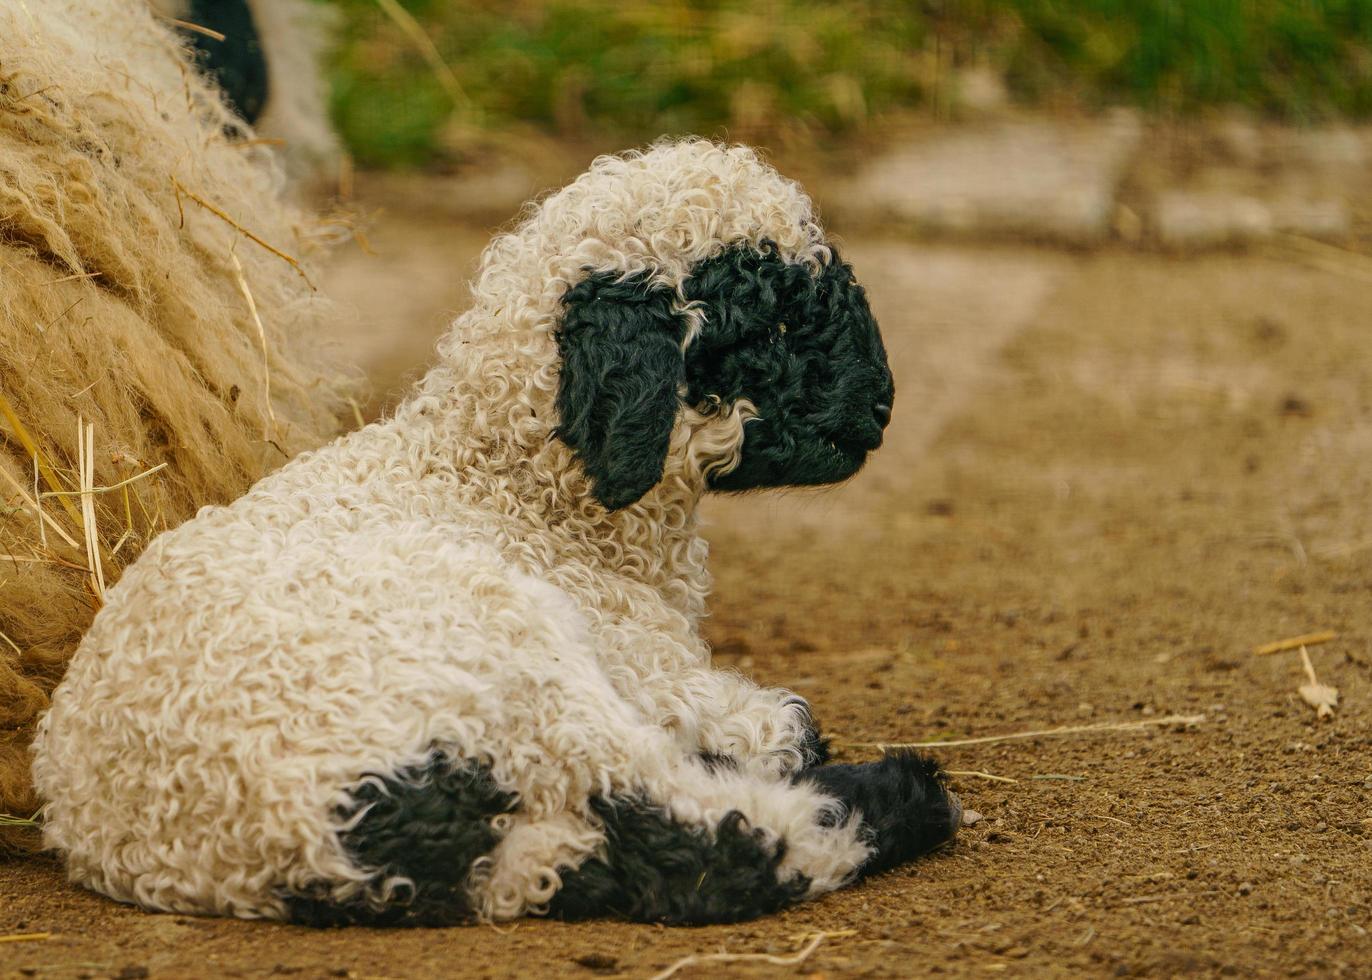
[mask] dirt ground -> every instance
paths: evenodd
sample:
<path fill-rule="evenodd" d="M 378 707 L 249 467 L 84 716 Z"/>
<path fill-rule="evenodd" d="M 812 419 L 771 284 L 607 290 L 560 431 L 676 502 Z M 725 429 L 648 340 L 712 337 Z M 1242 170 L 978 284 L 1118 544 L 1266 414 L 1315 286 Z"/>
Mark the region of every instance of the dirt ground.
<path fill-rule="evenodd" d="M 702 964 L 679 976 L 1107 975 L 1372 976 L 1372 482 L 1372 265 L 1332 274 L 1272 254 L 1182 258 L 1106 252 L 1089 255 L 856 240 L 847 249 L 882 321 L 898 382 L 896 413 L 886 448 L 845 488 L 708 502 L 717 592 L 708 628 L 720 662 L 805 694 L 847 760 L 874 757 L 867 743 L 942 740 L 1190 714 L 1195 724 L 948 747 L 936 753 L 950 770 L 987 772 L 1014 783 L 958 774 L 956 789 L 985 818 L 938 855 L 766 920 L 706 929 L 545 922 L 413 932 L 330 931 L 141 913 L 69 887 L 53 862 L 0 864 L 0 935 L 47 931 L 51 938 L 0 944 L 0 977 L 382 977 L 651 976 L 689 953 L 794 953 L 813 931 L 832 933 L 801 965 Z M 379 325 L 347 337 L 385 392 L 422 359 L 447 310 L 461 307 L 463 279 L 486 231 L 393 210 L 373 235 L 380 257 L 345 256 L 332 286 Z M 1309 651 L 1317 675 L 1342 693 L 1336 716 L 1320 722 L 1296 692 L 1303 679 L 1298 654 L 1254 656 L 1253 645 L 1318 629 L 1339 637 Z"/>

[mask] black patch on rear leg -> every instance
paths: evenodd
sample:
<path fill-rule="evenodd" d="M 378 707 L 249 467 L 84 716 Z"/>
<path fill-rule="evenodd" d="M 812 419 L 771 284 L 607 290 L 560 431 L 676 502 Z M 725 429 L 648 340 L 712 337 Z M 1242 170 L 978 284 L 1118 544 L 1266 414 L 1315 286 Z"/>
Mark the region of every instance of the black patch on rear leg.
<path fill-rule="evenodd" d="M 860 870 L 861 876 L 882 871 L 917 857 L 952 839 L 961 823 L 961 806 L 939 781 L 938 763 L 912 752 L 893 752 L 877 762 L 852 765 L 829 765 L 810 769 L 796 776 L 796 782 L 810 782 L 825 793 L 841 800 L 849 810 L 861 812 L 862 830 L 875 852 Z M 846 814 L 832 816 L 831 823 L 838 823 Z"/>
<path fill-rule="evenodd" d="M 769 843 L 762 832 L 751 828 L 737 810 L 726 815 L 714 831 L 673 821 L 662 808 L 638 797 L 593 798 L 590 805 L 603 821 L 606 838 L 604 854 L 562 874 L 562 887 L 551 902 L 547 914 L 566 920 L 610 916 L 639 921 L 686 925 L 735 922 L 768 914 L 802 898 L 809 889 L 809 879 L 800 874 L 781 882 L 777 869 L 785 853 L 785 842 Z"/>
<path fill-rule="evenodd" d="M 452 760 L 435 751 L 425 765 L 400 770 L 390 775 L 368 774 L 352 789 L 350 804 L 335 811 L 337 820 L 348 821 L 365 809 L 357 823 L 339 835 L 344 850 L 359 868 L 377 870 L 379 881 L 399 875 L 412 883 L 398 886 L 383 906 L 363 895 L 340 904 L 327 897 L 327 884 L 321 884 L 317 894 L 287 896 L 289 921 L 321 928 L 348 925 L 423 926 L 453 925 L 473 918 L 466 887 L 473 862 L 492 851 L 500 838 L 490 819 L 515 808 L 515 797 L 498 789 L 486 766 L 472 760 Z"/>

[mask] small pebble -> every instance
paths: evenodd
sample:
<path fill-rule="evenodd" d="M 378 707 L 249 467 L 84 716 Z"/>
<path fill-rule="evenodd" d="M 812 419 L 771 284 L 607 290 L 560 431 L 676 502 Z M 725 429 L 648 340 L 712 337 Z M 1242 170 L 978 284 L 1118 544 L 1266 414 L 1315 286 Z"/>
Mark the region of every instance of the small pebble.
<path fill-rule="evenodd" d="M 618 966 L 617 958 L 601 953 L 593 953 L 573 958 L 573 962 L 593 972 L 612 972 L 617 970 Z"/>
<path fill-rule="evenodd" d="M 1251 894 L 1254 886 L 1248 882 L 1243 882 L 1238 887 L 1238 893 L 1245 896 Z"/>

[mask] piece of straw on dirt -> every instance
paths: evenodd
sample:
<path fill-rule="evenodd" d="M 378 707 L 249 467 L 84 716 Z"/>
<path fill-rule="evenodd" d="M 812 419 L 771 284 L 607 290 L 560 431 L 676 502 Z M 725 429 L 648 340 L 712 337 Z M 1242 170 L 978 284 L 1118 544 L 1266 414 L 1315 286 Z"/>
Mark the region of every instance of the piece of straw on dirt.
<path fill-rule="evenodd" d="M 1304 670 L 1308 679 L 1308 683 L 1300 686 L 1298 690 L 1303 699 L 1316 710 L 1317 717 L 1322 719 L 1332 717 L 1338 704 L 1339 692 L 1337 688 L 1320 682 L 1315 672 L 1306 647 L 1301 645 L 1300 650 Z"/>
<path fill-rule="evenodd" d="M 680 971 L 696 965 L 720 963 L 754 962 L 782 966 L 793 966 L 805 962 L 819 947 L 826 939 L 839 934 L 820 932 L 814 934 L 809 943 L 796 953 L 789 956 L 782 956 L 760 953 L 730 953 L 692 954 L 681 959 L 663 971 L 653 976 L 650 980 L 666 980 Z"/>
<path fill-rule="evenodd" d="M 1256 646 L 1252 649 L 1255 655 L 1269 655 L 1327 643 L 1338 639 L 1339 634 L 1334 631 L 1325 630 L 1291 637 Z"/>
<path fill-rule="evenodd" d="M 894 749 L 928 749 L 990 744 L 999 742 L 1082 734 L 1125 731 L 1170 725 L 1197 725 L 1205 720 L 1205 715 L 1170 715 L 1162 718 L 1116 723 L 1104 723 L 1011 733 L 1003 735 L 941 741 L 895 743 L 875 742 L 845 742 L 846 745 L 883 751 Z"/>
<path fill-rule="evenodd" d="M 38 827 L 37 821 L 31 818 L 23 818 L 4 813 L 0 813 L 0 827 L 8 826 L 13 827 Z"/>
<path fill-rule="evenodd" d="M 943 770 L 944 774 L 949 776 L 967 778 L 976 778 L 994 782 L 998 782 L 1012 784 L 1016 784 L 1020 781 L 1014 778 L 997 775 L 982 771 L 970 770 L 972 771 L 958 770 Z"/>
<path fill-rule="evenodd" d="M 49 932 L 39 932 L 37 933 L 26 933 L 20 934 L 0 935 L 0 943 L 12 943 L 32 941 L 41 941 L 50 939 L 52 934 Z"/>

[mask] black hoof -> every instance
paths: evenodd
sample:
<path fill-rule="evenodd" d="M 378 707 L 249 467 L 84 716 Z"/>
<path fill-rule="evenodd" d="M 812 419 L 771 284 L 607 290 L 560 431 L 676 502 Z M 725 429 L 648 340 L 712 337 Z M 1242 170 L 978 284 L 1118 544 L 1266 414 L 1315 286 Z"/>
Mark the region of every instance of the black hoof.
<path fill-rule="evenodd" d="M 845 803 L 847 811 L 860 813 L 863 832 L 875 851 L 859 872 L 863 875 L 885 870 L 913 859 L 952 839 L 961 825 L 962 809 L 959 799 L 939 782 L 937 762 L 908 751 L 893 752 L 877 762 L 853 765 L 830 765 L 810 769 L 799 775 L 796 781 L 807 781 Z M 834 817 L 835 822 L 846 819 L 847 813 Z"/>

